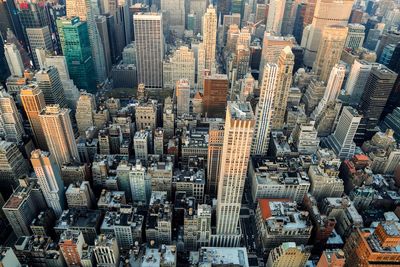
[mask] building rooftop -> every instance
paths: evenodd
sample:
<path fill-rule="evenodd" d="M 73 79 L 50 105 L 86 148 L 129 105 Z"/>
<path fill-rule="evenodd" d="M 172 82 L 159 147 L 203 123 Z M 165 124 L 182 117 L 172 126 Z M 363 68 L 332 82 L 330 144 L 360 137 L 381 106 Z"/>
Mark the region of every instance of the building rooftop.
<path fill-rule="evenodd" d="M 59 219 L 58 219 L 54 228 L 61 229 L 68 229 L 69 227 L 80 228 L 89 228 L 96 227 L 101 217 L 101 211 L 99 210 L 85 210 L 83 211 L 79 210 L 75 210 L 69 209 L 71 210 L 64 210 Z"/>
<path fill-rule="evenodd" d="M 119 212 L 113 211 L 107 211 L 102 224 L 101 226 L 101 230 L 113 229 L 115 225 L 116 226 L 123 226 L 130 227 L 134 230 L 138 230 L 142 229 L 142 227 L 144 220 L 144 216 L 140 214 L 137 213 L 137 210 L 127 205 L 118 211 Z"/>
<path fill-rule="evenodd" d="M 228 107 L 226 108 L 229 108 L 232 119 L 237 120 L 255 120 L 255 118 L 250 102 L 229 101 L 228 101 Z"/>
<path fill-rule="evenodd" d="M 249 265 L 247 252 L 246 248 L 242 247 L 234 248 L 209 247 L 208 247 L 203 247 L 200 249 L 199 262 L 199 267 L 217 266 L 221 265 L 226 266 L 232 266 L 232 265 L 244 267 L 248 267 Z"/>
<path fill-rule="evenodd" d="M 106 209 L 117 209 L 121 207 L 121 205 L 126 204 L 125 193 L 125 191 L 108 191 L 104 189 L 103 189 L 100 196 L 97 204 L 99 208 Z"/>
<path fill-rule="evenodd" d="M 177 259 L 176 252 L 176 246 L 172 245 L 169 246 L 165 245 L 161 245 L 160 249 L 151 248 L 147 248 L 144 257 L 143 255 L 142 267 L 164 266 L 175 266 L 176 264 Z"/>

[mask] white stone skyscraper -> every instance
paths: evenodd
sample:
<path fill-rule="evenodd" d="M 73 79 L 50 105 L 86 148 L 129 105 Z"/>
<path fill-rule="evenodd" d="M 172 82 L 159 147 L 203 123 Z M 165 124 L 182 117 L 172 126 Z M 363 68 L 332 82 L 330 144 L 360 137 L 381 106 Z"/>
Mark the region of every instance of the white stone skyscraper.
<path fill-rule="evenodd" d="M 143 83 L 146 88 L 162 88 L 163 84 L 163 69 L 164 47 L 163 24 L 163 18 L 161 14 L 155 13 L 138 13 L 133 15 L 135 40 L 137 51 L 137 70 L 138 82 L 139 84 Z"/>
<path fill-rule="evenodd" d="M 196 70 L 195 56 L 193 50 L 185 46 L 180 46 L 173 54 L 170 58 L 165 60 L 163 64 L 163 80 L 164 88 L 173 88 L 179 79 L 188 79 L 191 88 L 195 88 L 195 68 Z"/>
<path fill-rule="evenodd" d="M 12 96 L 8 94 L 5 90 L 1 90 L 0 93 L 0 134 L 6 141 L 18 143 L 22 141 L 22 137 L 25 133 L 20 113 L 19 112 Z"/>
<path fill-rule="evenodd" d="M 283 17 L 285 9 L 285 6 L 286 0 L 270 0 L 268 6 L 268 13 L 266 25 L 266 31 L 271 32 L 273 32 L 278 35 L 281 33 L 281 29 Z"/>
<path fill-rule="evenodd" d="M 235 246 L 239 245 L 240 237 L 240 232 L 238 231 L 239 223 L 239 216 L 247 169 L 250 156 L 250 152 L 251 144 L 254 132 L 255 118 L 251 106 L 249 102 L 233 102 L 229 101 L 227 107 L 224 134 L 224 140 L 221 161 L 220 177 L 219 179 L 217 199 L 218 199 L 216 217 L 217 215 L 216 235 L 212 236 L 212 245 L 217 246 Z"/>
<path fill-rule="evenodd" d="M 344 79 L 346 71 L 346 66 L 345 66 L 341 64 L 336 64 L 334 68 L 332 70 L 326 87 L 324 95 L 322 99 L 319 103 L 318 105 L 311 115 L 312 120 L 313 119 L 317 119 L 322 113 L 329 103 L 331 103 L 335 102 L 340 93 Z"/>
<path fill-rule="evenodd" d="M 347 26 L 348 22 L 351 12 L 354 0 L 343 0 L 339 1 L 335 0 L 317 0 L 313 17 L 312 24 L 309 25 L 304 29 L 303 34 L 302 45 L 305 49 L 304 60 L 304 64 L 309 67 L 312 67 L 317 53 L 324 28 L 328 26 L 337 25 Z"/>
<path fill-rule="evenodd" d="M 12 43 L 6 43 L 4 46 L 4 52 L 9 69 L 12 75 L 20 77 L 22 77 L 24 73 L 24 63 L 23 63 L 21 55 L 16 45 Z"/>
<path fill-rule="evenodd" d="M 55 213 L 57 217 L 60 216 L 64 208 L 65 202 L 64 190 L 64 186 L 60 172 L 60 170 L 50 153 L 45 151 L 38 150 L 34 150 L 31 154 L 31 162 L 40 186 L 47 204 Z"/>
<path fill-rule="evenodd" d="M 278 65 L 277 82 L 274 101 L 274 115 L 272 119 L 272 129 L 282 129 L 284 125 L 286 111 L 287 105 L 287 100 L 289 95 L 289 91 L 292 84 L 292 75 L 294 64 L 294 55 L 291 50 L 290 46 L 286 46 L 281 52 L 278 61 Z"/>
<path fill-rule="evenodd" d="M 70 110 L 65 108 L 60 108 L 59 105 L 48 105 L 45 109 L 41 111 L 39 116 L 41 124 L 48 147 L 50 152 L 53 156 L 56 162 L 59 167 L 66 163 L 70 163 L 74 161 L 79 161 L 79 156 L 77 146 L 75 139 L 70 117 Z"/>
<path fill-rule="evenodd" d="M 203 24 L 202 30 L 203 40 L 205 55 L 205 69 L 212 71 L 215 67 L 216 52 L 217 32 L 217 17 L 216 10 L 211 4 L 207 9 L 207 11 L 203 17 Z"/>
<path fill-rule="evenodd" d="M 251 155 L 266 155 L 268 150 L 269 144 L 271 125 L 272 118 L 274 110 L 274 101 L 276 88 L 277 84 L 278 66 L 277 64 L 271 64 L 267 63 L 264 69 L 263 74 L 262 83 L 260 89 L 260 96 L 259 101 L 257 105 L 255 113 L 256 121 L 253 139 L 251 149 Z"/>
<path fill-rule="evenodd" d="M 353 140 L 356 133 L 362 117 L 355 109 L 349 106 L 343 108 L 336 128 L 334 133 L 328 137 L 327 141 L 327 145 L 335 151 L 338 157 L 347 159 L 352 157 L 355 152 L 356 145 Z"/>
<path fill-rule="evenodd" d="M 189 114 L 190 110 L 190 85 L 188 80 L 186 79 L 181 79 L 176 82 L 175 90 L 176 94 L 177 106 L 177 115 L 179 116 L 185 114 Z"/>

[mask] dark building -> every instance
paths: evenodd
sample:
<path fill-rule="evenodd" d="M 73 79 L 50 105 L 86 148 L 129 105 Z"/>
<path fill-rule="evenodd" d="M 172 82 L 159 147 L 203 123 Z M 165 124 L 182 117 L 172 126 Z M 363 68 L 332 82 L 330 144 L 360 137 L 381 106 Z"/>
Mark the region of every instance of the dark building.
<path fill-rule="evenodd" d="M 303 67 L 303 66 L 304 48 L 300 46 L 293 46 L 292 49 L 292 53 L 294 54 L 295 58 L 294 62 L 293 73 L 296 73 L 298 69 Z"/>
<path fill-rule="evenodd" d="M 365 13 L 362 10 L 358 9 L 353 9 L 350 16 L 349 23 L 357 23 L 361 24 L 363 15 Z"/>
<path fill-rule="evenodd" d="M 306 12 L 307 4 L 303 3 L 302 3 L 298 5 L 296 12 L 296 16 L 293 30 L 293 34 L 298 44 L 301 44 L 302 36 L 304 28 L 304 19 Z"/>
<path fill-rule="evenodd" d="M 133 88 L 137 86 L 136 71 L 136 66 L 133 64 L 120 64 L 116 66 L 113 66 L 111 75 L 112 75 L 113 82 L 114 88 Z"/>
<path fill-rule="evenodd" d="M 364 136 L 364 140 L 369 137 L 373 134 L 384 109 L 396 79 L 397 74 L 386 67 L 381 65 L 372 69 L 367 81 L 361 100 L 359 108 L 360 113 L 363 115 L 363 118 L 358 131 L 357 132 L 358 137 L 361 137 L 358 135 Z"/>
<path fill-rule="evenodd" d="M 213 74 L 215 75 L 208 76 L 204 78 L 204 87 L 203 106 L 203 110 L 207 117 L 212 118 L 225 118 L 225 113 L 227 98 L 227 94 L 229 83 L 228 79 L 226 74 Z"/>
<path fill-rule="evenodd" d="M 5 82 L 7 78 L 10 74 L 4 52 L 4 41 L 1 34 L 0 35 L 0 84 Z M 1 13 L 0 15 L 1 17 Z"/>
<path fill-rule="evenodd" d="M 232 4 L 232 0 L 217 0 L 217 11 L 218 17 L 222 18 L 221 19 L 222 24 L 223 23 L 223 19 L 224 15 L 226 15 L 230 14 Z"/>

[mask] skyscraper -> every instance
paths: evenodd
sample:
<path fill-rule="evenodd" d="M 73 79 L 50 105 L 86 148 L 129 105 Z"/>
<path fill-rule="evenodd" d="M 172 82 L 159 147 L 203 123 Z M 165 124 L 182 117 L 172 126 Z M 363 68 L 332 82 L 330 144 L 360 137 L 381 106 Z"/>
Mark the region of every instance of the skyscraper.
<path fill-rule="evenodd" d="M 356 59 L 353 64 L 350 71 L 346 84 L 345 89 L 346 95 L 350 95 L 350 103 L 357 104 L 360 102 L 365 86 L 372 68 L 374 64 L 367 61 L 363 60 Z"/>
<path fill-rule="evenodd" d="M 380 65 L 372 68 L 371 72 L 366 83 L 364 91 L 361 97 L 361 101 L 359 106 L 359 110 L 363 117 L 362 124 L 366 125 L 366 131 L 372 130 L 376 126 L 386 104 L 396 79 L 397 74 L 384 66 Z"/>
<path fill-rule="evenodd" d="M 62 108 L 58 105 L 48 105 L 45 109 L 41 111 L 39 116 L 41 124 L 48 147 L 50 152 L 53 156 L 58 166 L 61 167 L 63 164 L 68 163 L 75 161 L 79 161 L 79 156 L 75 140 L 70 117 L 70 109 Z"/>
<path fill-rule="evenodd" d="M 133 15 L 135 39 L 137 50 L 137 61 L 138 83 L 143 83 L 148 88 L 162 88 L 163 82 L 163 77 L 162 64 L 164 53 L 163 19 L 161 14 L 155 13 L 139 13 Z"/>
<path fill-rule="evenodd" d="M 202 18 L 203 14 L 205 14 L 207 9 L 207 5 L 208 1 L 206 0 L 191 0 L 189 4 L 189 7 L 190 11 L 194 13 L 196 18 L 195 27 L 194 33 L 196 34 L 201 33 L 202 29 Z M 218 7 L 220 7 L 219 5 L 218 3 Z M 229 13 L 229 11 L 226 12 Z"/>
<path fill-rule="evenodd" d="M 212 196 L 216 196 L 217 193 L 218 181 L 220 173 L 220 168 L 222 152 L 223 147 L 224 131 L 224 126 L 223 122 L 216 122 L 210 124 L 209 133 L 208 153 L 207 162 L 207 179 L 208 193 Z"/>
<path fill-rule="evenodd" d="M 332 135 L 327 138 L 328 146 L 332 148 L 336 153 L 338 157 L 347 159 L 352 157 L 355 152 L 356 145 L 353 140 L 357 131 L 359 125 L 361 121 L 361 117 L 355 109 L 351 107 L 347 106 L 343 108 L 335 131 Z"/>
<path fill-rule="evenodd" d="M 336 64 L 332 70 L 330 74 L 328 82 L 323 97 L 316 108 L 311 115 L 311 119 L 315 119 L 319 118 L 328 104 L 335 102 L 340 93 L 344 79 L 346 71 L 346 67 L 344 65 L 340 64 Z"/>
<path fill-rule="evenodd" d="M 64 185 L 61 176 L 59 167 L 57 166 L 49 152 L 38 150 L 34 150 L 31 154 L 31 162 L 40 186 L 42 190 L 45 200 L 47 204 L 54 212 L 57 217 L 60 216 L 64 208 L 65 203 L 64 194 Z"/>
<path fill-rule="evenodd" d="M 272 117 L 274 110 L 274 101 L 277 89 L 278 71 L 278 64 L 271 64 L 267 63 L 264 69 L 263 74 L 262 83 L 260 89 L 260 98 L 256 108 L 255 115 L 256 119 L 255 126 L 254 135 L 252 143 L 251 150 L 252 155 L 266 155 L 269 147 L 270 133 L 271 127 Z"/>
<path fill-rule="evenodd" d="M 2 194 L 6 193 L 8 196 L 11 191 L 12 187 L 15 188 L 18 184 L 18 179 L 22 178 L 29 173 L 29 166 L 26 160 L 20 151 L 15 143 L 4 141 L 0 141 L 0 190 Z"/>
<path fill-rule="evenodd" d="M 339 63 L 342 51 L 344 47 L 348 31 L 348 27 L 335 25 L 333 26 L 328 26 L 324 28 L 315 61 L 313 66 L 313 70 L 319 77 L 321 81 L 327 82 L 332 69 L 335 64 Z"/>
<path fill-rule="evenodd" d="M 218 187 L 217 222 L 216 236 L 214 238 L 213 243 L 220 246 L 237 246 L 240 239 L 240 235 L 238 229 L 239 216 L 244 186 L 250 154 L 251 142 L 254 134 L 255 118 L 251 106 L 249 102 L 229 102 L 227 108 L 225 124 L 223 149 L 222 153 L 220 175 Z"/>
<path fill-rule="evenodd" d="M 36 146 L 43 150 L 47 150 L 47 144 L 39 117 L 40 112 L 45 108 L 45 101 L 43 93 L 36 84 L 31 84 L 22 88 L 20 92 L 20 96 L 21 100 L 25 113 L 27 116 L 29 121 Z"/>
<path fill-rule="evenodd" d="M 278 61 L 277 83 L 276 87 L 274 101 L 274 115 L 272 118 L 272 129 L 281 129 L 283 128 L 286 111 L 287 103 L 289 92 L 292 82 L 292 75 L 294 63 L 294 55 L 290 47 L 286 46 L 281 52 Z"/>
<path fill-rule="evenodd" d="M 309 26 L 304 29 L 303 35 L 302 46 L 305 47 L 304 64 L 307 66 L 311 67 L 316 57 L 317 51 L 319 51 L 319 47 L 323 32 L 326 26 L 339 25 L 346 26 L 348 22 L 354 1 L 355 0 L 347 0 L 339 1 L 333 0 L 317 0 L 313 17 L 312 22 Z"/>
<path fill-rule="evenodd" d="M 168 87 L 173 88 L 179 79 L 188 79 L 190 87 L 195 88 L 195 69 L 196 65 L 195 62 L 195 58 L 193 50 L 185 46 L 182 46 L 177 49 L 169 59 L 164 61 L 163 68 L 163 81 L 164 87 Z"/>
<path fill-rule="evenodd" d="M 185 11 L 185 0 L 160 0 L 161 4 L 160 10 L 163 12 L 164 16 L 166 16 L 166 21 L 168 26 L 170 30 L 177 32 L 180 35 L 182 35 L 184 31 L 185 27 L 185 22 L 186 18 Z"/>
<path fill-rule="evenodd" d="M 211 4 L 207 9 L 207 11 L 203 17 L 203 25 L 202 30 L 203 40 L 205 55 L 205 64 L 204 68 L 212 71 L 215 67 L 216 52 L 217 34 L 217 16 L 215 8 Z"/>
<path fill-rule="evenodd" d="M 19 112 L 12 96 L 8 94 L 5 90 L 0 90 L 0 129 L 1 135 L 6 141 L 18 143 L 23 140 L 21 139 L 25 133 L 20 113 Z"/>
<path fill-rule="evenodd" d="M 268 6 L 268 13 L 266 25 L 266 31 L 276 33 L 274 34 L 280 35 L 281 31 L 282 21 L 284 13 L 286 1 L 274 0 L 270 0 Z"/>
<path fill-rule="evenodd" d="M 33 59 L 34 65 L 35 65 L 37 69 L 41 67 L 40 66 L 36 52 L 37 47 L 38 48 L 42 48 L 49 52 L 53 51 L 53 42 L 52 40 L 50 31 L 48 26 L 46 24 L 46 26 L 38 28 L 27 28 L 26 31 L 27 36 L 29 41 L 29 45 L 32 52 Z"/>
<path fill-rule="evenodd" d="M 189 81 L 185 79 L 181 79 L 176 82 L 176 84 L 175 88 L 177 103 L 177 115 L 180 116 L 184 114 L 189 114 L 190 110 L 189 111 L 190 105 L 190 88 Z"/>
<path fill-rule="evenodd" d="M 96 92 L 96 87 L 95 78 L 93 74 L 94 72 L 94 67 L 89 37 L 88 26 L 86 22 L 82 21 L 77 17 L 70 19 L 64 18 L 57 19 L 57 26 L 58 30 L 63 53 L 67 62 L 68 70 L 71 78 L 79 89 L 84 89 L 90 92 Z"/>
<path fill-rule="evenodd" d="M 350 48 L 354 50 L 361 48 L 365 38 L 365 26 L 364 26 L 360 24 L 353 24 L 353 23 L 348 25 L 348 35 L 345 44 L 344 48 Z"/>
<path fill-rule="evenodd" d="M 204 82 L 203 110 L 207 117 L 215 118 L 216 117 L 223 118 L 225 115 L 225 110 L 227 97 L 227 93 L 229 84 L 228 78 L 226 74 L 215 74 L 210 76 L 205 77 Z"/>
<path fill-rule="evenodd" d="M 4 51 L 6 59 L 11 75 L 22 77 L 25 69 L 24 66 L 21 55 L 15 44 L 11 43 L 6 43 L 4 46 Z"/>
<path fill-rule="evenodd" d="M 44 68 L 37 72 L 35 76 L 39 88 L 43 93 L 45 100 L 46 105 L 57 104 L 61 107 L 66 107 L 67 105 L 63 89 L 63 86 L 57 68 L 51 66 L 48 68 Z"/>
<path fill-rule="evenodd" d="M 96 21 L 96 16 L 101 14 L 100 13 L 98 1 L 88 0 L 66 0 L 66 9 L 67 17 L 71 19 L 78 16 L 80 20 L 87 22 L 91 53 L 94 65 L 96 77 L 98 83 L 105 81 L 107 73 L 106 68 L 105 53 L 103 43 L 100 36 L 97 26 Z"/>

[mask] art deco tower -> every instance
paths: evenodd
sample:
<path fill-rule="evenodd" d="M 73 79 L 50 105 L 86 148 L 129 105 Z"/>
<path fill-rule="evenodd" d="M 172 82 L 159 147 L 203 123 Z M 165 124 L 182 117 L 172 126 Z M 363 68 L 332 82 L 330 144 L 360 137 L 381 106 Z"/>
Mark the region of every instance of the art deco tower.
<path fill-rule="evenodd" d="M 249 102 L 234 102 L 228 101 L 225 124 L 223 149 L 222 153 L 220 175 L 218 187 L 217 222 L 216 236 L 212 243 L 218 246 L 237 246 L 241 236 L 238 232 L 239 215 L 247 170 L 250 154 L 250 148 L 254 132 L 255 118 L 251 106 Z"/>

